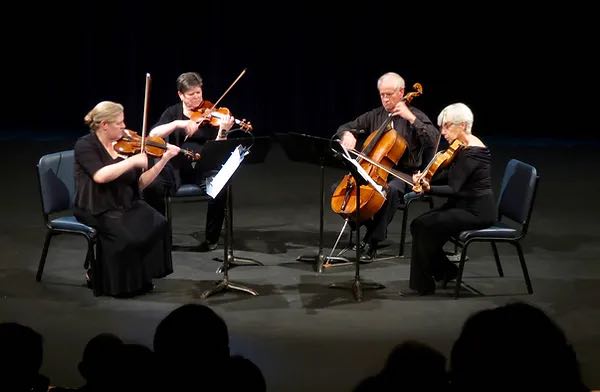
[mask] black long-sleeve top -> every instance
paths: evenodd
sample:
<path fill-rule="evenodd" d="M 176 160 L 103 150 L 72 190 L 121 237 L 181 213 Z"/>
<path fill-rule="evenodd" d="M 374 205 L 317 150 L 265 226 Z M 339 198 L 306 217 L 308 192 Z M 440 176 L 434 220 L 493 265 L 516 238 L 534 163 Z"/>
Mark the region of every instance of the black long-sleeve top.
<path fill-rule="evenodd" d="M 495 207 L 493 197 L 491 178 L 491 153 L 487 147 L 470 146 L 462 148 L 456 152 L 454 158 L 448 167 L 441 172 L 434 175 L 430 192 L 433 195 L 448 197 L 448 206 L 466 209 L 476 215 L 485 217 L 492 221 L 495 219 Z M 433 185 L 444 181 L 446 185 Z"/>
<path fill-rule="evenodd" d="M 398 163 L 395 168 L 406 173 L 413 173 L 422 167 L 423 152 L 428 149 L 433 149 L 437 141 L 439 132 L 428 117 L 423 112 L 416 108 L 411 106 L 410 110 L 416 115 L 416 119 L 412 125 L 405 119 L 399 116 L 393 116 L 390 125 L 407 141 L 408 145 L 407 149 Z M 345 131 L 353 131 L 357 139 L 357 149 L 362 149 L 362 145 L 367 137 L 370 133 L 377 130 L 388 118 L 388 113 L 382 105 L 359 116 L 359 117 L 338 127 L 337 134 L 340 135 Z M 359 134 L 356 130 L 365 130 L 364 134 Z"/>
<path fill-rule="evenodd" d="M 201 146 L 206 143 L 206 141 L 215 139 L 218 132 L 218 128 L 206 123 L 206 125 L 201 125 L 195 133 L 186 140 L 186 143 L 193 143 Z M 190 119 L 183 114 L 183 103 L 180 102 L 165 109 L 158 121 L 154 126 L 154 127 L 168 123 L 177 120 L 188 120 Z M 181 147 L 184 142 L 185 136 L 185 128 L 177 128 L 168 136 L 168 142 Z"/>
<path fill-rule="evenodd" d="M 93 215 L 97 215 L 109 210 L 120 209 L 129 209 L 135 200 L 140 199 L 138 180 L 141 173 L 141 169 L 129 170 L 114 180 L 103 184 L 97 183 L 93 180 L 94 174 L 103 167 L 124 160 L 120 156 L 113 159 L 103 146 L 95 133 L 90 133 L 78 139 L 74 148 L 75 163 L 74 171 L 76 190 L 74 205 L 76 209 L 82 210 Z"/>

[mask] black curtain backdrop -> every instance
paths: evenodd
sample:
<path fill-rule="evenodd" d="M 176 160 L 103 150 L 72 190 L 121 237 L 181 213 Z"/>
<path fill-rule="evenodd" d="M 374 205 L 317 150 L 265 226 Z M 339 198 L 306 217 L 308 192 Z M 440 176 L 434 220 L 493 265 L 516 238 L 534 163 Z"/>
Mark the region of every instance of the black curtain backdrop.
<path fill-rule="evenodd" d="M 415 81 L 423 84 L 425 93 L 412 102 L 434 120 L 445 105 L 459 101 L 468 104 L 476 114 L 474 132 L 484 137 L 492 135 L 555 138 L 594 138 L 598 133 L 593 97 L 598 85 L 593 14 L 575 5 L 524 12 L 518 4 L 482 5 L 480 9 L 441 9 L 433 4 L 409 9 L 406 5 L 371 2 L 359 6 L 289 3 L 269 6 L 253 3 L 208 2 L 204 3 L 123 4 L 91 1 L 67 9 L 58 4 L 35 6 L 16 4 L 14 14 L 5 14 L 12 22 L 1 27 L 4 57 L 1 78 L 4 107 L 0 128 L 3 135 L 21 135 L 83 134 L 87 131 L 82 118 L 98 101 L 113 100 L 124 104 L 128 128 L 141 130 L 145 73 L 153 76 L 148 117 L 150 127 L 167 106 L 178 101 L 174 80 L 181 72 L 198 71 L 205 79 L 205 98 L 215 101 L 245 67 L 248 71 L 222 102 L 236 117 L 250 119 L 259 135 L 293 131 L 322 136 L 330 136 L 338 125 L 380 104 L 376 88 L 377 77 L 391 70 L 405 77 L 408 91 Z"/>

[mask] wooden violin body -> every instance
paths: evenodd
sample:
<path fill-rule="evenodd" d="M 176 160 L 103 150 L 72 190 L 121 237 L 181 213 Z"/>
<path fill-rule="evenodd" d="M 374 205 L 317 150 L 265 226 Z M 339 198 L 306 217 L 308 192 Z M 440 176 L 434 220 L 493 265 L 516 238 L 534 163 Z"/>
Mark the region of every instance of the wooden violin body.
<path fill-rule="evenodd" d="M 190 112 L 190 119 L 195 122 L 202 123 L 206 121 L 215 126 L 219 126 L 222 119 L 226 116 L 231 116 L 231 113 L 229 109 L 225 107 L 216 108 L 214 104 L 208 100 L 204 100 L 202 104 L 197 108 Z M 234 118 L 234 123 L 238 125 L 244 132 L 251 132 L 253 128 L 252 124 L 244 119 L 241 120 Z"/>
<path fill-rule="evenodd" d="M 142 137 L 135 132 L 126 129 L 123 136 L 112 146 L 114 150 L 121 155 L 131 156 L 140 153 L 142 150 Z M 161 157 L 167 149 L 167 144 L 165 140 L 156 136 L 149 136 L 145 138 L 144 145 L 144 152 L 149 155 L 156 157 Z M 196 160 L 200 159 L 200 154 L 187 150 L 182 149 L 179 151 L 192 160 Z"/>
<path fill-rule="evenodd" d="M 421 184 L 424 180 L 430 183 L 435 173 L 442 169 L 446 167 L 451 163 L 454 158 L 457 151 L 465 145 L 456 138 L 446 150 L 436 153 L 433 158 L 424 170 L 418 180 L 413 187 L 414 191 L 419 193 L 422 192 L 422 188 Z"/>
<path fill-rule="evenodd" d="M 371 150 L 371 151 L 365 154 L 373 161 L 386 168 L 390 169 L 397 164 L 407 148 L 407 143 L 405 139 L 397 133 L 394 129 L 390 129 L 382 135 Z M 356 182 L 351 174 L 347 174 L 338 185 L 335 190 L 331 200 L 331 204 L 332 210 L 345 218 L 355 219 L 356 205 Z M 367 220 L 373 217 L 379 211 L 386 199 L 376 190 L 369 185 L 361 185 L 360 192 L 359 223 Z M 386 186 L 387 180 L 388 172 L 364 160 L 359 164 L 378 185 Z M 364 145 L 369 146 L 379 132 L 372 132 L 367 138 Z"/>

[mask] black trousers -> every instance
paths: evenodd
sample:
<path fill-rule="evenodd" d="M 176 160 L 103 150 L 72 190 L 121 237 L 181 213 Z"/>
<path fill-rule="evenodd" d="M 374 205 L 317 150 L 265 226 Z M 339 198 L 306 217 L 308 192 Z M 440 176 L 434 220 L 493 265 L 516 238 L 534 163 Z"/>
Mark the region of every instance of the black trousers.
<path fill-rule="evenodd" d="M 166 194 L 173 195 L 182 184 L 196 184 L 203 187 L 207 178 L 215 175 L 218 171 L 201 172 L 197 171 L 190 161 L 187 165 L 182 165 L 179 170 L 169 163 L 165 167 L 153 182 L 144 191 L 144 200 L 163 215 L 165 214 L 165 198 Z M 226 193 L 224 188 L 215 198 L 208 201 L 205 228 L 205 238 L 209 243 L 217 243 L 223 227 L 226 198 Z"/>
<path fill-rule="evenodd" d="M 366 229 L 366 233 L 363 237 L 364 243 L 371 242 L 376 243 L 385 240 L 387 236 L 387 228 L 393 219 L 396 211 L 403 202 L 403 197 L 407 189 L 406 183 L 395 178 L 388 182 L 388 191 L 386 195 L 386 200 L 378 212 L 374 216 L 374 217 L 361 223 Z M 350 220 L 350 225 L 353 230 L 357 229 L 354 221 Z M 331 188 L 331 192 L 334 192 L 338 184 L 334 184 Z"/>

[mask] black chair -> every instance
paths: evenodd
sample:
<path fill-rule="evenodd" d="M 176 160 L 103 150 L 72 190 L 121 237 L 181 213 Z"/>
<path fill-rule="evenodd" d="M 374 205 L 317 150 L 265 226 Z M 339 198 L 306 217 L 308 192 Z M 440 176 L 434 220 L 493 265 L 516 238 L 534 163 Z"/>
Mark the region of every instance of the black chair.
<path fill-rule="evenodd" d="M 485 229 L 463 231 L 450 240 L 463 249 L 459 263 L 454 296 L 458 299 L 468 247 L 472 242 L 490 242 L 498 271 L 500 277 L 504 276 L 496 244 L 498 242 L 505 242 L 514 245 L 517 251 L 529 295 L 533 293 L 532 286 L 520 242 L 527 234 L 539 180 L 539 176 L 535 167 L 515 159 L 511 159 L 507 165 L 503 177 L 500 194 L 498 200 L 498 215 L 497 222 Z M 506 217 L 515 224 L 509 225 L 501 220 Z"/>
<path fill-rule="evenodd" d="M 97 234 L 95 229 L 80 222 L 71 214 L 73 206 L 75 190 L 74 179 L 74 154 L 73 149 L 41 156 L 37 166 L 37 171 L 44 223 L 47 228 L 43 249 L 36 276 L 37 282 L 41 280 L 50 242 L 53 236 L 61 234 L 73 234 L 83 236 L 87 241 L 88 247 L 84 264 L 85 270 L 91 267 L 92 271 L 100 271 L 96 268 L 95 247 Z M 94 295 L 100 295 L 100 275 L 92 272 Z"/>
<path fill-rule="evenodd" d="M 401 210 L 403 214 L 402 223 L 399 252 L 398 256 L 404 259 L 405 243 L 409 208 L 412 203 L 416 201 L 428 203 L 430 209 L 434 209 L 434 202 L 431 195 L 423 194 L 418 194 L 414 192 L 408 192 L 404 194 L 403 201 L 405 202 L 399 206 L 397 210 Z M 432 146 L 424 149 L 422 155 L 422 164 L 419 170 L 424 171 L 427 166 L 432 160 L 436 154 L 435 148 Z"/>
<path fill-rule="evenodd" d="M 404 253 L 405 247 L 406 232 L 409 213 L 409 208 L 412 203 L 416 201 L 424 202 L 428 203 L 430 209 L 434 209 L 434 204 L 433 197 L 430 195 L 418 194 L 414 192 L 409 192 L 404 195 L 404 203 L 397 208 L 402 211 L 403 215 L 402 220 L 402 224 L 400 241 L 399 252 L 398 256 L 401 258 L 405 257 Z"/>

